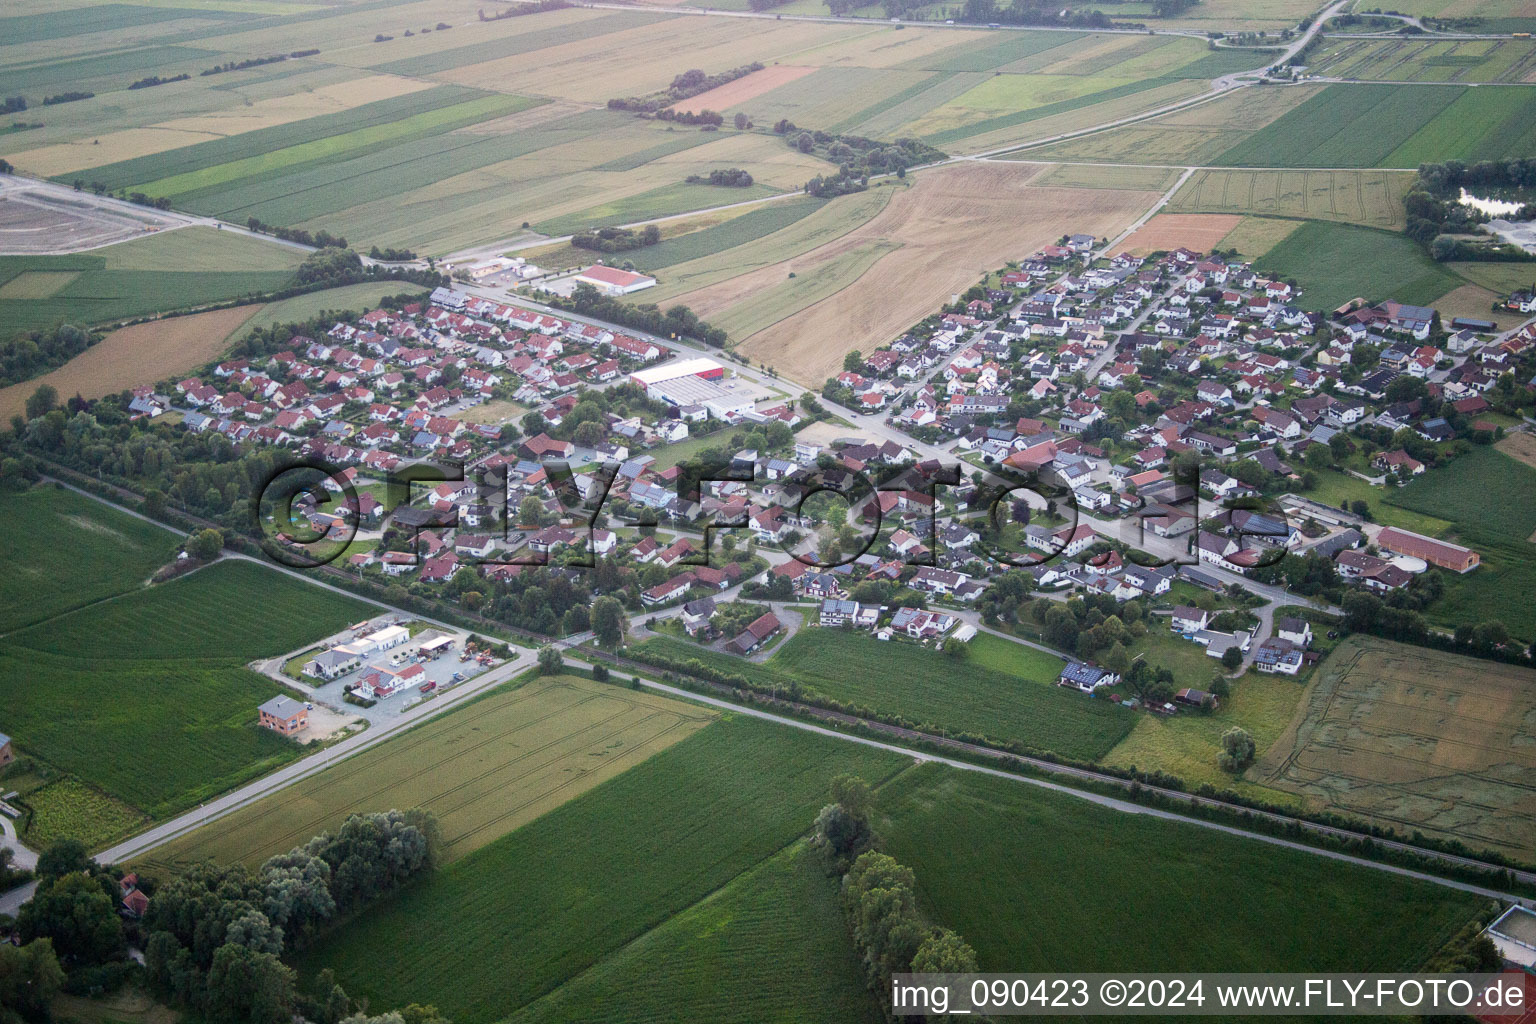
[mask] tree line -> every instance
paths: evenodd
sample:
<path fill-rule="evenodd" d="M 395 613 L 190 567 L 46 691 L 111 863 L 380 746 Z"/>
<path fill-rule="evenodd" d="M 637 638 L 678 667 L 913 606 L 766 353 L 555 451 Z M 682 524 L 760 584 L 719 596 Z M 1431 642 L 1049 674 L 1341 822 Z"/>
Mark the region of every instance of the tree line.
<path fill-rule="evenodd" d="M 258 217 L 252 216 L 247 219 L 247 229 L 253 232 L 268 234 L 279 239 L 317 248 L 347 248 L 348 243 L 345 237 L 333 235 L 324 229 L 313 233 L 306 230 L 265 224 Z"/>
<path fill-rule="evenodd" d="M 192 75 L 185 73 L 164 77 L 156 75 L 147 76 L 132 83 L 127 87 L 130 91 L 182 81 L 189 80 Z"/>
<path fill-rule="evenodd" d="M 214 1023 L 287 1024 L 299 1016 L 323 1024 L 337 1024 L 355 1011 L 351 1001 L 324 971 L 315 992 L 302 991 L 281 956 L 309 945 L 325 928 L 436 867 L 442 845 L 436 821 L 428 811 L 392 811 L 351 815 L 340 827 L 270 859 L 254 875 L 242 865 L 222 866 L 206 861 L 167 881 L 139 875 L 125 881 L 121 869 L 96 863 L 77 840 L 57 841 L 40 855 L 36 871 L 37 891 L 15 920 L 18 951 L 0 953 L 0 996 L 6 1009 L 25 1021 L 46 1021 L 48 1002 L 60 989 L 83 993 L 113 991 L 142 970 L 127 956 L 130 943 L 144 950 L 143 979 L 154 996 Z M 131 883 L 150 900 L 142 920 L 124 920 L 117 910 L 124 888 Z M 420 1008 L 414 1011 L 439 1022 L 440 1014 Z"/>
<path fill-rule="evenodd" d="M 100 339 L 100 335 L 74 325 L 62 324 L 51 329 L 20 332 L 5 340 L 0 340 L 0 387 L 26 380 L 63 364 L 84 351 Z"/>
<path fill-rule="evenodd" d="M 840 775 L 831 782 L 831 800 L 815 818 L 812 844 L 823 856 L 830 873 L 841 876 L 841 900 L 853 943 L 869 988 L 876 996 L 887 1019 L 896 1020 L 890 1000 L 892 976 L 904 973 L 966 973 L 978 971 L 976 952 L 956 933 L 928 922 L 917 903 L 915 873 L 879 849 L 880 841 L 871 824 L 875 797 L 867 782 L 856 776 Z"/>
<path fill-rule="evenodd" d="M 658 114 L 671 105 L 685 100 L 736 80 L 763 68 L 762 63 L 755 62 L 709 76 L 701 69 L 690 69 L 674 77 L 667 89 L 649 95 L 608 99 L 607 104 L 609 109 Z"/>
<path fill-rule="evenodd" d="M 94 97 L 95 93 L 87 91 L 70 91 L 43 98 L 43 102 L 45 106 L 55 105 L 83 100 Z"/>
<path fill-rule="evenodd" d="M 492 21 L 573 7 L 574 5 L 566 0 L 536 0 L 533 2 L 508 4 L 501 12 L 488 16 L 483 8 L 478 10 L 479 21 Z M 450 28 L 447 24 L 439 23 L 439 30 Z"/>
<path fill-rule="evenodd" d="M 576 248 L 605 253 L 625 252 L 657 244 L 660 240 L 660 231 L 658 225 L 650 224 L 637 231 L 632 229 L 619 227 L 606 227 L 591 229 L 573 235 L 570 244 Z"/>
<path fill-rule="evenodd" d="M 236 61 L 229 61 L 200 71 L 200 76 L 210 76 L 227 72 L 236 71 L 267 65 L 293 59 L 313 56 L 321 53 L 319 49 L 297 50 L 287 54 L 279 54 Z"/>
<path fill-rule="evenodd" d="M 711 170 L 707 175 L 690 175 L 684 180 L 688 184 L 705 184 L 726 187 L 750 187 L 754 182 L 752 175 L 744 169 L 736 168 Z"/>
<path fill-rule="evenodd" d="M 689 337 L 716 348 L 723 347 L 727 339 L 726 331 L 702 320 L 687 306 L 673 305 L 664 312 L 655 304 L 632 305 L 602 294 L 586 283 L 580 283 L 570 297 L 550 296 L 545 300 L 549 305 L 585 316 L 665 337 Z"/>

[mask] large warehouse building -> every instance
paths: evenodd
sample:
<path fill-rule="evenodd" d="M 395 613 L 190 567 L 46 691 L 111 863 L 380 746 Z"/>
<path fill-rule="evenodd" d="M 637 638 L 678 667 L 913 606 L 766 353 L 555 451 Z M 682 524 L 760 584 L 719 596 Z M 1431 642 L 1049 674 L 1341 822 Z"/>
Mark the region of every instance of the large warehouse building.
<path fill-rule="evenodd" d="M 657 281 L 651 277 L 607 266 L 595 265 L 587 268 L 574 277 L 575 281 L 592 285 L 599 291 L 611 296 L 622 296 L 654 286 Z"/>
<path fill-rule="evenodd" d="M 631 374 L 631 381 L 645 388 L 648 396 L 678 408 L 701 407 L 710 417 L 733 422 L 752 410 L 754 399 L 745 389 L 741 391 L 720 385 L 726 374 L 723 365 L 706 358 L 678 360 L 661 366 L 643 369 Z"/>

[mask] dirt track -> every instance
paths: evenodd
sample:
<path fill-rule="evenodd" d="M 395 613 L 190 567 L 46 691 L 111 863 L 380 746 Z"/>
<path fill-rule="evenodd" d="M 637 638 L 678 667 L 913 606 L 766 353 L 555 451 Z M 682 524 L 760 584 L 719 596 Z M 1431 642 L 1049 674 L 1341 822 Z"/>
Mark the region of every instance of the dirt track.
<path fill-rule="evenodd" d="M 895 339 L 900 333 L 1010 259 L 1022 257 L 1066 233 L 1082 232 L 1111 237 L 1157 200 L 1157 192 L 1039 187 L 1028 184 L 1040 171 L 1039 166 L 996 163 L 963 163 L 923 172 L 869 222 L 806 254 L 678 297 L 706 319 L 758 292 L 784 282 L 791 271 L 802 277 L 858 247 L 880 239 L 900 246 L 877 261 L 852 284 L 740 342 L 739 351 L 806 385 L 816 386 L 841 367 L 845 353 L 854 349 L 868 352 Z"/>

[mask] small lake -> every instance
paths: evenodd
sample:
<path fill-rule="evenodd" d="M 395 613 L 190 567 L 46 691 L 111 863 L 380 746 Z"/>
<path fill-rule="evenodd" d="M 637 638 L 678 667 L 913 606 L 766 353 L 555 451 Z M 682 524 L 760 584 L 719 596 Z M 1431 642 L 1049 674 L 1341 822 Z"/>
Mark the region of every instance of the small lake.
<path fill-rule="evenodd" d="M 1460 196 L 1460 203 L 1493 217 L 1503 217 L 1518 211 L 1526 204 L 1516 201 L 1486 199 L 1471 194 L 1463 187 Z"/>

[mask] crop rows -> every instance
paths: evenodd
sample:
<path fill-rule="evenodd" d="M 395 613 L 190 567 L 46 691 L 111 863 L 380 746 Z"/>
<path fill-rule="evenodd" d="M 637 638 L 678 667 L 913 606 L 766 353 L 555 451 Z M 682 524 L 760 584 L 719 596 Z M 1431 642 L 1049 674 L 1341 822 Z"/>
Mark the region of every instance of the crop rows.
<path fill-rule="evenodd" d="M 724 888 L 511 1017 L 505 1024 L 754 1024 L 771 1020 L 824 1020 L 847 1024 L 876 1024 L 881 1018 L 862 978 L 838 899 L 837 879 L 828 877 L 821 855 L 799 842 L 731 882 Z M 722 979 L 730 979 L 730 997 L 721 999 Z"/>
<path fill-rule="evenodd" d="M 437 74 L 459 68 L 592 38 L 628 29 L 646 26 L 664 20 L 667 16 L 633 12 L 617 12 L 584 21 L 564 24 L 523 32 L 513 36 L 490 39 L 467 45 L 381 64 L 371 69 L 376 72 L 415 77 Z"/>
<path fill-rule="evenodd" d="M 174 659 L 212 659 L 242 663 L 258 657 L 278 654 L 337 630 L 368 615 L 370 609 L 352 598 L 290 579 L 274 570 L 246 560 L 225 562 L 149 590 L 64 615 L 47 624 L 9 636 L 7 642 L 31 650 L 77 658 L 119 661 Z"/>
<path fill-rule="evenodd" d="M 5 633 L 137 587 L 174 554 L 175 542 L 171 534 L 155 526 L 114 511 L 94 501 L 63 490 L 37 489 L 25 493 L 5 495 L 1 502 L 7 527 L 0 535 L 0 561 L 10 569 L 0 576 L 0 633 Z"/>
<path fill-rule="evenodd" d="M 295 171 L 253 176 L 227 187 L 182 197 L 182 204 L 193 212 L 227 217 L 239 221 L 252 214 L 269 223 L 291 225 L 343 210 L 374 197 L 401 196 L 412 189 L 425 188 L 450 177 L 524 155 L 610 127 L 619 116 L 606 111 L 588 111 L 511 136 L 469 133 L 430 137 L 399 144 L 384 151 Z"/>
<path fill-rule="evenodd" d="M 763 205 L 715 226 L 666 240 L 631 254 L 629 258 L 643 271 L 650 272 L 681 263 L 714 255 L 736 246 L 748 243 L 794 224 L 823 206 L 824 200 L 808 197 L 797 197 Z"/>
<path fill-rule="evenodd" d="M 902 757 L 743 717 L 717 723 L 432 876 L 319 944 L 297 964 L 304 973 L 329 965 L 348 992 L 385 1007 L 418 1001 L 434 1004 L 458 1024 L 491 1024 L 542 996 L 771 856 L 808 828 L 833 776 L 853 771 L 876 783 L 906 763 Z M 455 970 L 443 971 L 439 954 L 453 949 Z"/>
<path fill-rule="evenodd" d="M 1167 971 L 1394 971 L 1415 969 L 1465 923 L 1481 904 L 1477 897 L 1426 883 L 1149 816 L 1126 814 L 1015 782 L 927 764 L 905 774 L 879 793 L 881 811 L 889 816 L 885 847 L 899 862 L 912 868 L 942 924 L 956 928 L 976 950 L 982 971 L 1010 970 L 1023 961 L 1033 970 L 1113 971 L 1131 963 L 1153 963 Z M 1027 898 L 998 901 L 997 893 L 1029 893 Z"/>
<path fill-rule="evenodd" d="M 101 182 L 111 189 L 124 188 L 183 174 L 400 120 L 489 95 L 482 91 L 451 85 L 443 85 L 339 111 L 104 165 L 89 172 L 89 180 Z"/>
<path fill-rule="evenodd" d="M 1375 167 L 1463 92 L 1459 88 L 1443 86 L 1403 86 L 1333 85 L 1222 154 L 1216 163 L 1227 166 L 1272 167 Z"/>
<path fill-rule="evenodd" d="M 534 105 L 535 101 L 520 97 L 489 95 L 376 125 L 152 181 L 141 186 L 148 195 L 179 197 L 235 187 L 245 180 L 258 179 L 274 173 L 284 174 L 377 152 L 405 142 L 435 136 L 488 119 L 514 113 Z"/>

